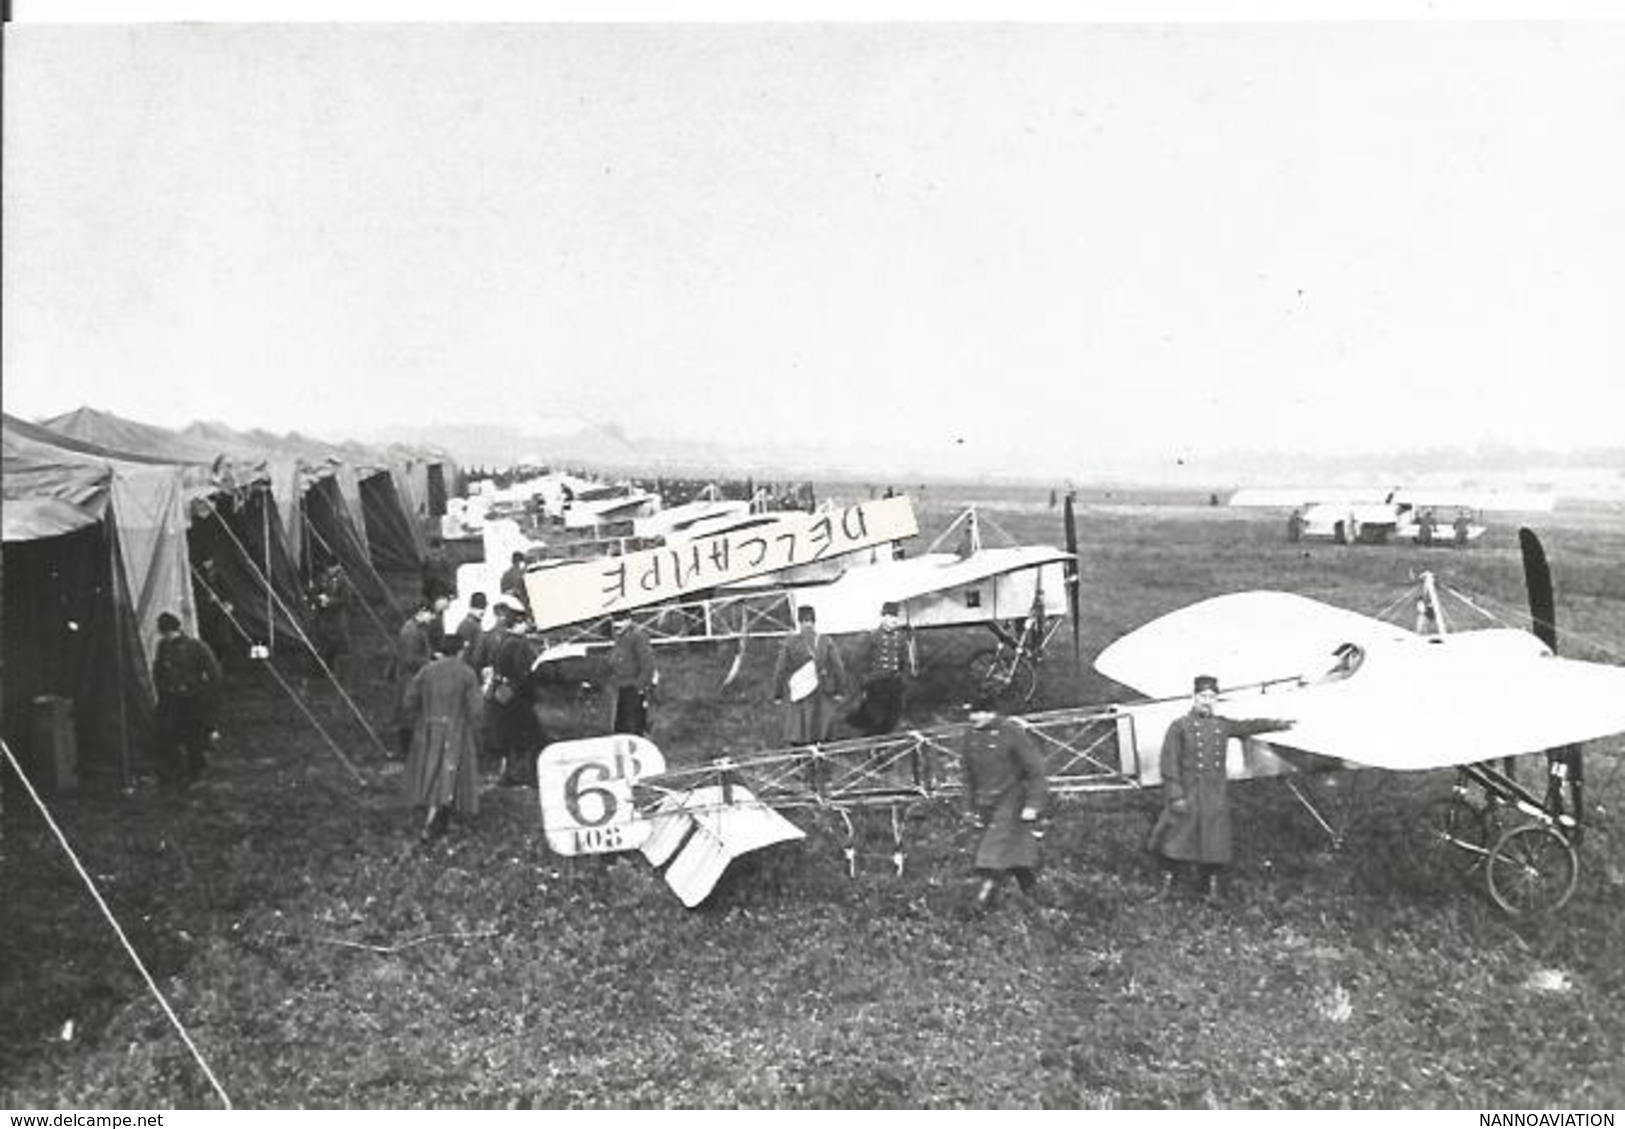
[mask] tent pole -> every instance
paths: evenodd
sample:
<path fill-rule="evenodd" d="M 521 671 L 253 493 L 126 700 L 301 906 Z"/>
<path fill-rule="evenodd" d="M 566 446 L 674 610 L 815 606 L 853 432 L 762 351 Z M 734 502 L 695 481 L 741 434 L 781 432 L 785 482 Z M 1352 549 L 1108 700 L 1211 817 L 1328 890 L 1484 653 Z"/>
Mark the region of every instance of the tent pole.
<path fill-rule="evenodd" d="M 365 787 L 368 782 L 311 712 L 270 660 L 266 659 L 266 665 L 275 680 L 289 695 L 358 783 Z M 219 595 L 200 572 L 194 570 L 194 580 L 202 584 L 207 592 L 220 604 Z M 225 612 L 227 616 L 240 635 L 248 637 L 246 630 L 231 612 Z M 384 748 L 368 725 L 368 731 L 380 748 Z M 361 718 L 363 725 L 367 725 L 365 719 Z M 353 710 L 355 703 L 349 702 Z"/>
<path fill-rule="evenodd" d="M 300 631 L 300 637 L 316 658 L 317 662 L 322 668 L 327 677 L 338 691 L 340 696 L 349 708 L 378 749 L 388 755 L 388 751 L 365 716 L 337 679 L 333 672 L 322 659 L 318 650 L 299 625 L 297 620 L 283 603 L 284 609 L 294 623 L 295 629 Z M 199 571 L 194 570 L 194 580 L 203 585 L 216 600 L 219 604 L 218 595 Z M 251 568 L 255 567 L 251 556 L 247 556 L 247 551 L 235 537 L 228 527 L 222 523 L 238 548 L 247 558 Z M 240 634 L 247 638 L 247 633 L 235 617 L 228 612 L 227 617 Z M 269 578 L 262 575 L 261 579 L 266 583 L 269 592 L 270 584 Z M 355 774 L 355 769 L 345 760 L 346 766 Z M 280 683 L 282 678 L 278 673 L 277 678 Z M 303 710 L 303 704 L 295 697 Z M 344 759 L 343 754 L 339 752 L 340 759 Z M 357 780 L 361 779 L 357 773 Z M 335 753 L 338 751 L 335 745 Z M 280 598 L 277 603 L 281 604 Z M 322 736 L 326 736 L 325 731 Z"/>
<path fill-rule="evenodd" d="M 249 552 L 226 523 L 222 522 L 222 528 L 266 589 L 269 608 L 272 604 L 282 610 L 292 624 L 299 640 L 314 654 L 318 651 L 314 643 L 303 630 L 297 617 L 292 610 L 275 592 L 273 582 L 268 572 L 261 572 Z M 228 614 L 240 633 L 248 639 L 246 631 Z M 208 583 L 194 569 L 194 579 L 202 581 L 207 589 Z M 268 621 L 274 625 L 274 619 L 268 615 Z"/>
<path fill-rule="evenodd" d="M 117 547 L 116 526 L 110 506 L 103 518 L 103 527 L 108 543 L 112 609 L 115 637 L 115 654 L 117 662 L 122 662 L 124 641 L 123 623 L 118 602 L 119 593 L 125 588 Z M 121 676 L 117 679 L 121 738 L 120 743 L 120 764 L 121 788 L 126 791 L 132 788 L 130 766 L 130 732 L 125 681 Z M 142 661 L 147 661 L 143 652 Z"/>

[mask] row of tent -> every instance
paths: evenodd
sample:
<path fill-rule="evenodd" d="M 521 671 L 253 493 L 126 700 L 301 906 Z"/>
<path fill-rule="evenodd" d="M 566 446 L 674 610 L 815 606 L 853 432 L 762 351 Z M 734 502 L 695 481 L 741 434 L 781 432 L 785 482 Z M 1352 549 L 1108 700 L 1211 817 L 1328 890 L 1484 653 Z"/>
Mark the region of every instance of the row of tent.
<path fill-rule="evenodd" d="M 309 652 L 311 624 L 305 593 L 318 572 L 337 562 L 369 611 L 393 625 L 401 615 L 382 573 L 421 569 L 430 550 L 424 526 L 433 527 L 460 486 L 456 464 L 437 452 L 395 446 L 378 449 L 199 423 L 177 432 L 88 408 L 36 423 L 4 415 L 1 476 L 4 553 L 0 560 L 3 730 L 13 748 L 30 746 L 42 702 L 71 699 L 78 764 L 83 774 L 127 784 L 150 749 L 155 698 L 150 672 L 158 614 L 173 611 L 191 634 L 199 633 L 199 614 L 229 603 L 232 655 L 262 645 L 274 656 Z"/>

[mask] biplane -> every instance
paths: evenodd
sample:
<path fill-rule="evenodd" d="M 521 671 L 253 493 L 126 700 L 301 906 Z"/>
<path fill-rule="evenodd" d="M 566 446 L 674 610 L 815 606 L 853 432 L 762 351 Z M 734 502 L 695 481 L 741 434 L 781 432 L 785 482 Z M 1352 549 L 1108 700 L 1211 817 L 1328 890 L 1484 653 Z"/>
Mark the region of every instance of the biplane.
<path fill-rule="evenodd" d="M 1583 805 L 1580 743 L 1625 731 L 1625 667 L 1557 657 L 1551 586 L 1539 542 L 1527 530 L 1522 532 L 1534 630 L 1501 628 L 1424 634 L 1290 593 L 1259 591 L 1213 597 L 1151 621 L 1105 649 L 1094 664 L 1102 673 L 1152 696 L 1147 701 L 1024 714 L 1019 719 L 1045 756 L 1052 794 L 1063 796 L 1142 790 L 1160 785 L 1159 751 L 1167 727 L 1187 709 L 1192 672 L 1214 673 L 1222 685 L 1220 708 L 1229 716 L 1291 718 L 1291 730 L 1231 742 L 1226 769 L 1234 779 L 1279 776 L 1314 813 L 1295 776 L 1355 768 L 1411 773 L 1456 769 L 1456 787 L 1418 813 L 1410 842 L 1424 867 L 1480 876 L 1492 901 L 1513 916 L 1556 910 L 1575 889 Z M 904 868 L 903 814 L 909 805 L 962 796 L 959 750 L 963 724 L 669 767 L 658 749 L 644 738 L 620 735 L 554 744 L 538 755 L 538 778 L 544 831 L 552 849 L 566 855 L 639 849 L 687 906 L 703 901 L 733 858 L 803 834 L 784 814 L 813 809 L 834 812 L 847 826 L 847 870 L 855 874 L 856 840 L 851 815 L 866 808 L 890 813 L 896 873 Z M 1544 795 L 1521 783 L 1498 759 L 1533 753 L 1548 757 Z M 1425 577 L 1424 596 L 1437 591 Z"/>
<path fill-rule="evenodd" d="M 1075 519 L 1069 498 L 1066 513 L 1067 549 L 1017 544 L 972 507 L 957 516 L 921 556 L 899 556 L 896 540 L 866 538 L 841 551 L 788 557 L 753 575 L 731 576 L 700 591 L 680 592 L 669 585 L 672 568 L 652 592 L 662 599 L 583 602 L 571 598 L 545 627 L 548 643 L 562 657 L 610 644 L 610 612 L 623 611 L 647 631 L 654 646 L 731 641 L 743 648 L 751 638 L 779 638 L 796 632 L 799 609 L 813 608 L 821 633 L 839 636 L 869 631 L 877 625 L 882 604 L 897 603 L 904 626 L 913 630 L 975 626 L 988 628 L 994 644 L 975 653 L 966 665 L 970 680 L 1012 703 L 1028 703 L 1035 696 L 1042 653 L 1066 620 L 1072 623 L 1076 646 L 1079 601 Z M 726 537 L 732 556 L 747 542 L 780 542 L 787 518 L 814 525 L 820 520 L 840 525 L 855 511 L 907 513 L 906 521 L 891 529 L 909 537 L 916 529 L 907 498 L 894 498 L 818 515 L 759 514 L 716 535 L 668 549 L 674 562 L 702 560 Z M 624 559 L 582 563 L 572 574 L 538 575 L 531 593 L 533 607 L 559 607 L 557 583 L 595 574 L 620 597 L 629 587 Z M 982 525 L 991 526 L 1008 544 L 985 544 Z"/>

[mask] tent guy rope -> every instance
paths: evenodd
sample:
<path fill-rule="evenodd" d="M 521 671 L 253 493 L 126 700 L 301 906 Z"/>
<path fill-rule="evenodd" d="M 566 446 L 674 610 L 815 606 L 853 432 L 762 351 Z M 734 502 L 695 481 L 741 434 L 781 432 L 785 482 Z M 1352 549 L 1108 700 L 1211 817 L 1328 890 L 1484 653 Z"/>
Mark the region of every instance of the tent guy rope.
<path fill-rule="evenodd" d="M 71 862 L 164 1013 L 222 1101 L 226 1109 L 234 1109 L 232 1101 L 156 983 L 48 809 L 8 744 L 0 738 L 0 749 Z"/>

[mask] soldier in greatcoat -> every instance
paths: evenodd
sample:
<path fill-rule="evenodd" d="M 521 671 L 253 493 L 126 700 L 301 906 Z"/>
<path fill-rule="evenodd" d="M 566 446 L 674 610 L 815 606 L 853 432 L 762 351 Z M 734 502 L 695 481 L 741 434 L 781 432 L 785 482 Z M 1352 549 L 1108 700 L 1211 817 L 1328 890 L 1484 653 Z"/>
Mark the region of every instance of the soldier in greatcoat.
<path fill-rule="evenodd" d="M 153 661 L 153 678 L 157 696 L 155 722 L 156 766 L 159 783 L 166 788 L 186 787 L 196 782 L 206 767 L 206 752 L 217 738 L 217 714 L 223 682 L 222 670 L 212 650 L 205 643 L 184 633 L 180 619 L 167 610 L 157 617 L 159 639 Z"/>
<path fill-rule="evenodd" d="M 973 864 L 980 880 L 974 903 L 979 911 L 992 902 L 999 884 L 1012 874 L 1026 895 L 1034 894 L 1040 859 L 1038 821 L 1048 798 L 1046 765 L 1024 721 L 999 714 L 987 699 L 973 703 L 962 749 L 964 785 L 969 817 L 982 832 Z"/>
<path fill-rule="evenodd" d="M 452 814 L 469 821 L 478 814 L 479 776 L 483 703 L 479 678 L 458 654 L 463 639 L 454 633 L 443 636 L 440 656 L 420 669 L 407 685 L 402 708 L 411 725 L 412 738 L 404 779 L 410 803 L 426 812 L 422 836 L 426 840 L 443 833 Z"/>
<path fill-rule="evenodd" d="M 408 755 L 412 738 L 412 722 L 407 713 L 405 702 L 406 692 L 415 675 L 429 663 L 438 649 L 432 645 L 428 629 L 432 613 L 428 605 L 420 603 L 403 623 L 398 631 L 392 669 L 396 690 L 396 700 L 393 722 L 398 738 L 400 755 L 404 757 Z"/>
<path fill-rule="evenodd" d="M 1219 870 L 1233 861 L 1233 838 L 1227 790 L 1226 751 L 1229 739 L 1291 728 L 1293 721 L 1278 719 L 1237 720 L 1218 716 L 1214 711 L 1218 696 L 1218 680 L 1210 675 L 1196 676 L 1191 710 L 1171 724 L 1164 738 L 1160 761 L 1165 803 L 1151 834 L 1151 847 L 1172 864 L 1164 874 L 1164 891 L 1172 884 L 1175 866 L 1196 865 L 1206 898 L 1217 901 Z"/>
<path fill-rule="evenodd" d="M 350 652 L 351 646 L 348 624 L 348 604 L 347 581 L 340 565 L 334 562 L 320 574 L 311 592 L 311 602 L 314 609 L 313 642 L 321 663 L 332 676 L 337 677 L 339 659 Z"/>
<path fill-rule="evenodd" d="M 835 716 L 835 704 L 843 700 L 846 677 L 844 661 L 835 643 L 817 631 L 815 609 L 805 606 L 798 609 L 798 632 L 784 639 L 779 649 L 773 675 L 774 703 L 784 702 L 783 739 L 789 745 L 817 744 L 828 740 Z"/>
<path fill-rule="evenodd" d="M 533 671 L 537 654 L 526 631 L 525 609 L 514 597 L 505 594 L 497 603 L 498 626 L 490 643 L 491 682 L 487 692 L 487 702 L 490 719 L 486 735 L 493 747 L 489 753 L 501 765 L 501 783 L 512 786 L 528 784 L 533 780 L 532 757 L 547 743 L 534 709 L 535 683 Z"/>
<path fill-rule="evenodd" d="M 611 732 L 648 735 L 650 704 L 659 681 L 659 671 L 648 632 L 623 611 L 616 614 L 612 620 L 614 639 L 608 661 L 610 674 L 609 683 L 614 693 L 612 704 Z"/>

